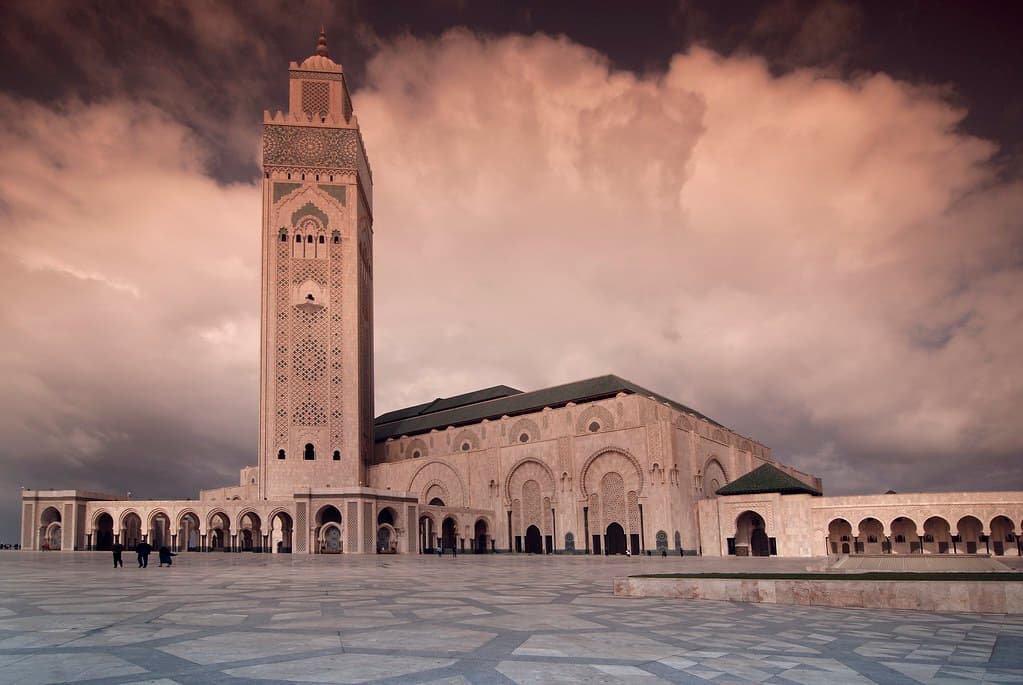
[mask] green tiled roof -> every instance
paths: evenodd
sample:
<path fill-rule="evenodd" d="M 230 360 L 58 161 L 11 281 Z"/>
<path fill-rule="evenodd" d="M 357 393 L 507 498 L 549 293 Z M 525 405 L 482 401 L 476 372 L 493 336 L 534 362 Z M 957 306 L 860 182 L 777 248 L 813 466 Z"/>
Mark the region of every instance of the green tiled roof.
<path fill-rule="evenodd" d="M 500 385 L 447 398 L 438 398 L 433 401 L 386 413 L 376 418 L 375 423 L 379 425 L 445 410 L 523 393 L 522 391 L 505 385 Z"/>
<path fill-rule="evenodd" d="M 822 494 L 819 490 L 770 464 L 764 464 L 759 467 L 717 490 L 717 495 L 740 495 L 769 493 L 792 494 L 807 494 L 818 496 Z"/>
<path fill-rule="evenodd" d="M 389 438 L 428 432 L 433 429 L 441 430 L 448 427 L 472 424 L 485 419 L 496 419 L 502 416 L 527 413 L 540 410 L 545 407 L 559 407 L 571 402 L 579 403 L 612 397 L 621 392 L 652 397 L 656 400 L 720 426 L 717 422 L 688 407 L 613 375 L 607 375 L 525 393 L 506 386 L 499 386 L 386 413 L 377 418 L 375 424 L 375 442 L 381 442 Z"/>

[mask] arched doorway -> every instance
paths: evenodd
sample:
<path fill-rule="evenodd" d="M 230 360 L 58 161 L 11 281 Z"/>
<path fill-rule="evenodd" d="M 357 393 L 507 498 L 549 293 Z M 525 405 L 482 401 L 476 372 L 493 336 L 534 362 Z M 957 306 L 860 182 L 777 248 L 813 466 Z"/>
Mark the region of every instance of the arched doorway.
<path fill-rule="evenodd" d="M 231 547 L 230 538 L 230 520 L 228 516 L 222 512 L 218 512 L 210 518 L 209 531 L 209 549 L 216 551 L 230 551 Z"/>
<path fill-rule="evenodd" d="M 828 528 L 828 538 L 830 545 L 830 550 L 832 554 L 850 554 L 854 552 L 852 544 L 852 528 L 850 523 L 844 519 L 839 518 L 831 521 Z"/>
<path fill-rule="evenodd" d="M 457 543 L 457 525 L 454 519 L 449 516 L 442 521 L 442 548 L 455 550 Z"/>
<path fill-rule="evenodd" d="M 189 512 L 182 515 L 179 520 L 177 544 L 178 550 L 194 551 L 198 551 L 200 546 L 199 533 L 200 522 L 198 517 L 195 513 Z"/>
<path fill-rule="evenodd" d="M 40 520 L 40 549 L 58 550 L 61 549 L 62 526 L 61 515 L 58 509 L 54 507 L 48 507 L 41 513 Z"/>
<path fill-rule="evenodd" d="M 123 516 L 121 524 L 122 531 L 121 538 L 121 542 L 126 549 L 131 550 L 135 548 L 135 546 L 141 542 L 142 534 L 142 523 L 140 517 L 132 511 Z"/>
<path fill-rule="evenodd" d="M 99 515 L 96 519 L 94 545 L 94 549 L 98 551 L 107 551 L 111 550 L 113 543 L 114 524 L 112 516 L 108 513 L 104 512 Z"/>
<path fill-rule="evenodd" d="M 605 537 L 605 551 L 607 555 L 625 554 L 627 547 L 625 532 L 622 526 L 618 522 L 613 522 L 607 526 Z"/>
<path fill-rule="evenodd" d="M 906 517 L 898 517 L 892 521 L 891 525 L 892 539 L 892 547 L 893 553 L 900 554 L 907 554 L 921 551 L 920 544 L 917 533 L 917 525 L 913 520 Z"/>
<path fill-rule="evenodd" d="M 1004 515 L 999 515 L 992 519 L 990 523 L 990 552 L 997 556 L 1004 556 L 1007 552 L 1007 550 L 1011 550 L 1011 554 L 1016 554 L 1017 549 L 1015 543 L 1014 522 Z"/>
<path fill-rule="evenodd" d="M 247 512 L 239 519 L 239 545 L 242 551 L 262 551 L 262 544 L 261 519 L 255 512 Z"/>
<path fill-rule="evenodd" d="M 527 553 L 542 553 L 542 543 L 540 529 L 534 525 L 530 525 L 526 530 L 524 551 Z"/>
<path fill-rule="evenodd" d="M 478 519 L 474 527 L 475 553 L 486 553 L 488 545 L 487 536 L 488 538 L 488 529 L 487 522 L 483 519 Z"/>
<path fill-rule="evenodd" d="M 958 535 L 961 545 L 958 549 L 959 552 L 964 552 L 968 554 L 974 554 L 978 553 L 980 539 L 983 533 L 983 528 L 980 520 L 973 516 L 964 516 L 957 522 L 957 529 Z"/>
<path fill-rule="evenodd" d="M 735 537 L 731 540 L 729 553 L 739 556 L 769 556 L 771 552 L 770 539 L 766 530 L 766 525 L 761 515 L 755 512 L 747 510 L 738 516 L 736 520 L 736 530 Z"/>
<path fill-rule="evenodd" d="M 932 554 L 945 554 L 949 553 L 951 546 L 951 536 L 949 523 L 942 517 L 933 516 L 924 521 L 923 552 Z"/>
<path fill-rule="evenodd" d="M 150 517 L 149 526 L 149 536 L 148 540 L 150 545 L 157 550 L 164 546 L 170 546 L 171 542 L 170 537 L 170 531 L 171 529 L 169 516 L 165 513 L 161 511 L 154 514 Z"/>
<path fill-rule="evenodd" d="M 379 511 L 377 518 L 377 526 L 378 524 L 376 549 L 377 553 L 386 554 L 397 554 L 397 535 L 394 526 L 396 518 L 395 511 L 389 507 L 385 507 Z"/>
<path fill-rule="evenodd" d="M 286 512 L 281 512 L 275 513 L 271 519 L 271 551 L 274 553 L 291 553 L 292 549 L 292 537 L 293 525 L 291 516 Z"/>
<path fill-rule="evenodd" d="M 872 517 L 869 517 L 862 520 L 858 526 L 858 535 L 862 552 L 866 554 L 880 554 L 887 551 L 887 545 L 884 534 L 884 527 L 880 520 Z"/>
<path fill-rule="evenodd" d="M 332 505 L 326 505 L 317 512 L 316 521 L 318 525 L 317 536 L 319 554 L 338 554 L 342 553 L 341 528 L 342 518 L 340 510 Z"/>

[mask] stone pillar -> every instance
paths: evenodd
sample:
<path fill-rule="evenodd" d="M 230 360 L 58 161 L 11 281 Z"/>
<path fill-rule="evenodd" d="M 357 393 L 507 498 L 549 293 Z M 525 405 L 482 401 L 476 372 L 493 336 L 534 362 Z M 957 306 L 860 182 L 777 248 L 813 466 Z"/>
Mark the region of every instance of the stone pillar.
<path fill-rule="evenodd" d="M 91 533 L 86 533 L 86 551 L 92 551 L 93 547 L 92 543 L 93 537 L 93 533 L 89 532 Z"/>

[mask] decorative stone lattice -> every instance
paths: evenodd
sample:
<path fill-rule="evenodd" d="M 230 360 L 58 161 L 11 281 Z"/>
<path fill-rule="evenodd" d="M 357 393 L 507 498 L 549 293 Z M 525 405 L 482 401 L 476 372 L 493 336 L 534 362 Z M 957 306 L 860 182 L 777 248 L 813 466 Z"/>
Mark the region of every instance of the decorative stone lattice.
<path fill-rule="evenodd" d="M 356 552 L 358 548 L 358 502 L 348 502 L 347 507 L 347 518 L 345 523 L 347 548 L 350 553 Z"/>
<path fill-rule="evenodd" d="M 293 351 L 293 369 L 295 373 L 296 380 L 311 383 L 320 380 L 327 371 L 327 354 L 323 344 L 318 340 L 311 338 L 306 338 L 296 344 Z"/>
<path fill-rule="evenodd" d="M 301 91 L 302 109 L 304 113 L 311 116 L 322 117 L 329 113 L 329 84 L 325 82 L 303 80 L 301 84 Z"/>
<path fill-rule="evenodd" d="M 330 296 L 329 319 L 330 395 L 330 441 L 332 450 L 342 450 L 343 433 L 342 422 L 343 415 L 342 384 L 343 379 L 342 368 L 343 336 L 342 307 L 342 279 L 343 275 L 342 254 L 342 247 L 340 243 L 331 243 L 329 250 L 329 274 Z"/>
<path fill-rule="evenodd" d="M 451 443 L 453 451 L 467 451 L 479 449 L 480 442 L 479 438 L 474 431 L 466 429 L 459 432 Z M 463 449 L 465 442 L 469 445 L 468 449 Z"/>
<path fill-rule="evenodd" d="M 565 551 L 575 551 L 575 538 L 573 533 L 569 532 L 565 534 L 565 538 L 564 545 Z"/>
<path fill-rule="evenodd" d="M 305 310 L 297 309 L 295 313 L 294 334 L 297 340 L 293 359 L 295 375 L 292 386 L 292 416 L 294 425 L 317 426 L 327 425 L 328 385 L 321 380 L 325 376 L 327 363 L 326 356 L 322 349 L 328 333 L 327 314 L 325 310 Z"/>
<path fill-rule="evenodd" d="M 276 361 L 275 414 L 274 430 L 276 450 L 287 449 L 289 405 L 289 377 L 288 355 L 290 339 L 290 328 L 289 315 L 290 311 L 289 244 L 278 242 L 276 259 L 277 263 L 276 303 L 276 329 L 275 333 L 277 357 Z"/>
<path fill-rule="evenodd" d="M 269 166 L 314 167 L 338 169 L 357 171 L 359 143 L 355 129 L 319 128 L 265 124 L 263 136 L 263 165 Z"/>
<path fill-rule="evenodd" d="M 508 432 L 510 444 L 516 444 L 522 442 L 527 442 L 540 438 L 540 429 L 536 422 L 527 418 L 517 420 Z M 525 440 L 520 439 L 523 434 L 529 437 Z"/>
<path fill-rule="evenodd" d="M 523 513 L 522 530 L 531 525 L 536 525 L 539 529 L 543 529 L 543 521 L 541 507 L 540 484 L 534 480 L 528 480 L 523 484 L 522 491 L 522 507 Z"/>
<path fill-rule="evenodd" d="M 659 551 L 666 550 L 668 546 L 668 534 L 662 530 L 658 530 L 655 535 L 655 540 L 656 550 Z"/>
<path fill-rule="evenodd" d="M 426 442 L 419 438 L 414 438 L 408 442 L 405 448 L 404 456 L 407 458 L 421 458 L 429 455 L 429 450 Z"/>
<path fill-rule="evenodd" d="M 296 504 L 295 530 L 293 531 L 295 550 L 297 552 L 305 552 L 307 549 L 307 539 L 308 535 L 307 524 L 307 508 L 306 503 L 302 502 Z"/>
<path fill-rule="evenodd" d="M 507 502 L 520 494 L 522 485 L 528 480 L 533 480 L 540 484 L 541 492 L 546 496 L 553 496 L 555 483 L 553 474 L 546 465 L 535 459 L 527 458 L 521 460 L 510 469 L 505 480 L 505 495 Z"/>
<path fill-rule="evenodd" d="M 600 492 L 603 503 L 602 520 L 605 527 L 612 522 L 618 522 L 627 528 L 628 522 L 626 511 L 626 500 L 625 483 L 621 474 L 614 472 L 609 472 L 602 477 L 600 485 Z"/>
<path fill-rule="evenodd" d="M 596 421 L 599 426 L 599 430 L 613 430 L 615 426 L 615 422 L 612 413 L 602 406 L 589 406 L 577 416 L 575 423 L 575 433 L 580 434 L 590 432 L 590 424 Z"/>
<path fill-rule="evenodd" d="M 298 285 L 310 280 L 323 288 L 327 282 L 326 267 L 322 260 L 310 259 L 292 259 L 291 270 L 284 298 L 279 297 L 279 311 L 282 304 L 281 300 L 286 298 L 285 310 L 290 311 L 292 324 L 291 339 L 295 341 L 291 357 L 292 374 L 291 385 L 291 416 L 294 425 L 317 426 L 327 425 L 328 392 L 324 380 L 327 374 L 327 312 L 323 309 L 298 309 L 290 306 L 291 284 Z M 281 369 L 281 361 L 287 359 L 287 349 L 279 344 L 278 368 Z M 282 444 L 288 440 L 285 434 Z"/>
<path fill-rule="evenodd" d="M 543 529 L 545 534 L 549 534 L 553 532 L 554 528 L 553 521 L 553 511 L 551 505 L 551 500 L 548 496 L 543 499 L 543 519 L 545 524 Z"/>
<path fill-rule="evenodd" d="M 628 530 L 631 532 L 638 532 L 640 529 L 640 521 L 638 501 L 638 497 L 636 491 L 629 491 L 627 494 L 628 518 Z"/>
<path fill-rule="evenodd" d="M 659 462 L 662 461 L 663 445 L 661 429 L 660 422 L 648 425 L 646 430 L 648 457 L 650 460 Z"/>
<path fill-rule="evenodd" d="M 616 472 L 623 475 L 628 485 L 628 489 L 634 490 L 639 494 L 643 492 L 644 474 L 638 460 L 624 448 L 610 446 L 599 451 L 588 458 L 580 471 L 579 485 L 584 495 L 600 490 L 599 478 L 604 474 L 610 472 Z"/>

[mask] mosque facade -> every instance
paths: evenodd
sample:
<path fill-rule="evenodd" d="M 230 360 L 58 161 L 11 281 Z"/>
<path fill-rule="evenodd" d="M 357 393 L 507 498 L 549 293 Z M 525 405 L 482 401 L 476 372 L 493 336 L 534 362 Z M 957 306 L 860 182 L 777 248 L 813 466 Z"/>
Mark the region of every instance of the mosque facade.
<path fill-rule="evenodd" d="M 23 490 L 21 548 L 28 550 L 103 550 L 118 542 L 130 548 L 141 541 L 178 550 L 308 554 L 423 553 L 441 549 L 470 553 L 666 554 L 820 556 L 826 554 L 1020 554 L 1019 528 L 1023 526 L 1023 492 L 824 497 L 820 479 L 777 462 L 767 446 L 675 401 L 611 374 L 530 392 L 501 385 L 374 416 L 373 333 L 373 177 L 342 67 L 331 59 L 322 33 L 315 55 L 289 66 L 289 110 L 263 114 L 262 271 L 259 437 L 257 465 L 242 468 L 238 485 L 201 491 L 197 500 L 147 501 L 78 490 Z"/>

